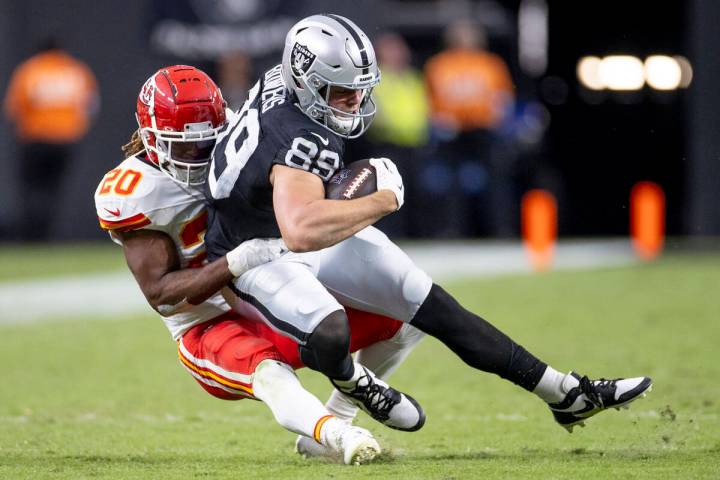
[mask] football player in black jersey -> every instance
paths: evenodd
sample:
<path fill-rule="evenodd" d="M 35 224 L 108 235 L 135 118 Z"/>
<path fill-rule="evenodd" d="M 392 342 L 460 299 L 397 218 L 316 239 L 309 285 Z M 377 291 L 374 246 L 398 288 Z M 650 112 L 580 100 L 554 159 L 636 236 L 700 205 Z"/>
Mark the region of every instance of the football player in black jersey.
<path fill-rule="evenodd" d="M 299 342 L 302 359 L 307 366 L 328 376 L 337 389 L 376 419 L 393 428 L 409 431 L 420 429 L 424 422 L 424 412 L 412 398 L 393 389 L 348 355 L 349 326 L 342 304 L 402 320 L 441 340 L 471 367 L 499 375 L 534 393 L 549 404 L 557 422 L 568 429 L 610 406 L 619 407 L 643 395 L 652 386 L 649 377 L 592 381 L 573 372 L 563 374 L 545 364 L 480 317 L 464 309 L 372 224 L 403 205 L 402 177 L 389 159 L 371 159 L 377 171 L 378 192 L 350 201 L 326 200 L 324 184 L 343 164 L 344 140 L 364 134 L 375 113 L 371 92 L 381 79 L 372 44 L 364 33 L 348 19 L 337 15 L 324 14 L 307 17 L 292 27 L 287 36 L 281 64 L 265 73 L 249 93 L 249 98 L 219 137 L 205 189 L 211 207 L 206 241 L 211 259 L 221 256 L 234 246 L 249 238 L 282 237 L 292 251 L 233 280 L 236 310 L 259 318 Z"/>

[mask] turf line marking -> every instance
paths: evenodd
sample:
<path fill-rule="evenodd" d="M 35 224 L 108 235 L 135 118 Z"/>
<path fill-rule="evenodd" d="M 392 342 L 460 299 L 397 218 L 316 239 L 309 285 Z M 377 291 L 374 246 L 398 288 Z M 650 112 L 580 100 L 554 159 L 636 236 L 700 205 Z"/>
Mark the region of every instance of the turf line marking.
<path fill-rule="evenodd" d="M 152 313 L 130 272 L 121 271 L 112 274 L 82 275 L 0 284 L 0 325 L 46 322 L 79 318 L 113 318 L 123 314 Z M 491 277 L 495 276 L 532 273 L 525 251 L 519 242 L 490 243 L 486 242 L 426 242 L 403 246 L 407 254 L 435 280 L 440 282 L 466 277 Z M 592 269 L 628 265 L 636 262 L 629 240 L 624 239 L 599 241 L 561 242 L 556 251 L 554 269 Z"/>

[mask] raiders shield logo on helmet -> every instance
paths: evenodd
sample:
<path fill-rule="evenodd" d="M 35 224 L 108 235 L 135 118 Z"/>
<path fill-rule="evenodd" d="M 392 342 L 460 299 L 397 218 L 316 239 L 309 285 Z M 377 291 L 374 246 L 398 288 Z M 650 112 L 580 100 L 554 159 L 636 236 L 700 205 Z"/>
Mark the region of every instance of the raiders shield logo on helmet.
<path fill-rule="evenodd" d="M 297 76 L 303 76 L 312 65 L 316 59 L 316 55 L 311 52 L 308 48 L 296 42 L 291 53 L 291 57 L 290 61 L 294 75 Z"/>

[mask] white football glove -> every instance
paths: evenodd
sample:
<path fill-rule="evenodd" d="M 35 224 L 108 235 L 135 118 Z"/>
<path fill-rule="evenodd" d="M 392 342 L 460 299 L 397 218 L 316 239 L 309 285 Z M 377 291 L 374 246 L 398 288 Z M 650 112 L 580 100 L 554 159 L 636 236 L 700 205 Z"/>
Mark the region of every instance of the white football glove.
<path fill-rule="evenodd" d="M 236 277 L 240 276 L 249 270 L 265 263 L 275 260 L 288 251 L 287 247 L 282 239 L 265 239 L 260 238 L 249 240 L 244 242 L 234 249 L 226 254 L 229 271 Z"/>
<path fill-rule="evenodd" d="M 377 190 L 390 190 L 395 194 L 398 204 L 397 211 L 401 208 L 404 202 L 404 188 L 402 179 L 395 164 L 389 158 L 371 158 L 369 161 L 372 166 L 374 166 L 377 174 Z"/>

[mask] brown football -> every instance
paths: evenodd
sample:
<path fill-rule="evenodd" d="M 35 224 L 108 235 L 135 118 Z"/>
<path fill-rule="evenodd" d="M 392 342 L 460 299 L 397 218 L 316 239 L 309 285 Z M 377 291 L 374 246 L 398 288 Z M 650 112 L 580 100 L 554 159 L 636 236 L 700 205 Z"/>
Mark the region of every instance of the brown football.
<path fill-rule="evenodd" d="M 326 199 L 348 200 L 365 196 L 377 191 L 377 183 L 375 167 L 370 164 L 368 159 L 356 161 L 341 169 L 336 172 L 325 185 Z"/>

